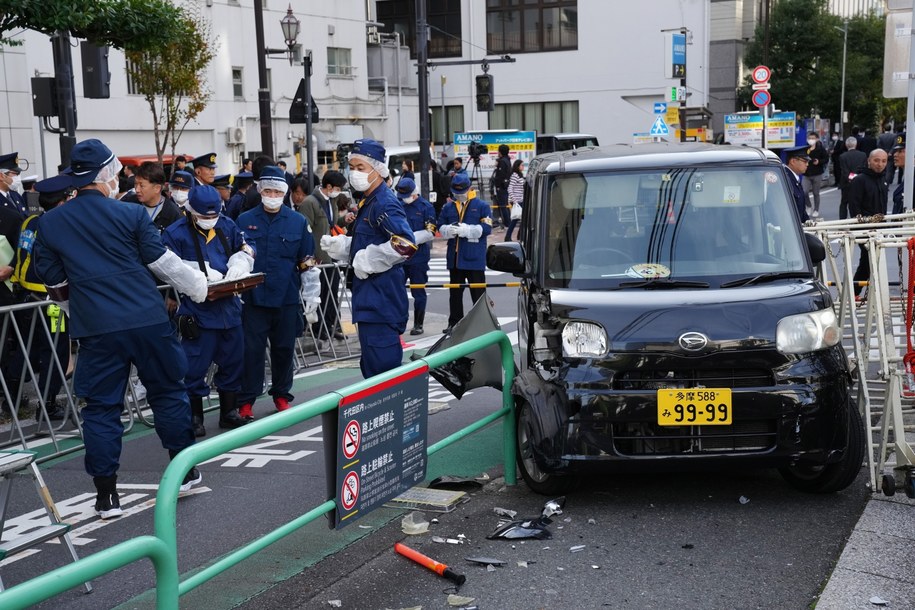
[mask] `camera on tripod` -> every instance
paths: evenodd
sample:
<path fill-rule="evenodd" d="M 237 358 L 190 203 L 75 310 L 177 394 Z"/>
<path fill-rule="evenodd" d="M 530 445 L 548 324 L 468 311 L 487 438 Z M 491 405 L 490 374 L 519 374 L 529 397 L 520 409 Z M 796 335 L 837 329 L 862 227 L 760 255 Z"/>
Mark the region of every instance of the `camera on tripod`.
<path fill-rule="evenodd" d="M 471 142 L 468 146 L 468 154 L 471 159 L 476 162 L 479 162 L 481 155 L 485 155 L 488 154 L 488 147 L 484 144 L 476 142 Z"/>

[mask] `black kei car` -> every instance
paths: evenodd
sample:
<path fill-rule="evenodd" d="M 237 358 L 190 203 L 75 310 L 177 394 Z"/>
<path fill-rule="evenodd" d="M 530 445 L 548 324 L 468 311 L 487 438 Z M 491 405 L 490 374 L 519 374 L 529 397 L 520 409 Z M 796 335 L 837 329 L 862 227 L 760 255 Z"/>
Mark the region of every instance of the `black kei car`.
<path fill-rule="evenodd" d="M 849 486 L 860 471 L 865 447 L 863 421 L 850 395 L 851 375 L 830 293 L 815 276 L 814 266 L 826 256 L 822 242 L 803 232 L 781 163 L 773 153 L 753 148 L 661 143 L 584 149 L 538 156 L 529 165 L 520 240 L 489 246 L 487 266 L 519 276 L 519 368 L 513 388 L 517 411 L 519 461 L 523 478 L 532 490 L 549 495 L 566 489 L 581 472 L 741 465 L 775 467 L 792 486 L 809 492 L 833 492 Z"/>

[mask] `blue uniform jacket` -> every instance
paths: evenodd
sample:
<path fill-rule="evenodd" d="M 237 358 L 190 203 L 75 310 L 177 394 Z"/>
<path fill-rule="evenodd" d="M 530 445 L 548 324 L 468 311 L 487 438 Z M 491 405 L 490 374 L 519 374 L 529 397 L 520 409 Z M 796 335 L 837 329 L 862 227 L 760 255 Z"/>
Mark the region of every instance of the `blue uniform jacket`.
<path fill-rule="evenodd" d="M 57 285 L 69 280 L 69 302 L 72 336 L 76 338 L 98 335 L 161 324 L 169 320 L 164 301 L 147 266 L 166 253 L 157 229 L 142 206 L 129 205 L 107 197 L 94 190 L 83 190 L 72 200 L 43 214 L 33 253 L 33 264 L 45 285 Z"/>
<path fill-rule="evenodd" d="M 353 322 L 380 323 L 390 323 L 404 326 L 408 318 L 408 304 L 405 273 L 402 266 L 398 264 L 384 272 L 370 275 L 365 280 L 353 277 Z M 361 203 L 356 217 L 350 251 L 350 262 L 356 253 L 370 245 L 379 245 L 388 242 L 394 234 L 415 243 L 414 236 L 407 221 L 403 205 L 385 184 L 381 184 Z"/>
<path fill-rule="evenodd" d="M 477 198 L 473 197 L 463 204 L 449 200 L 443 207 L 440 214 L 438 224 L 439 228 L 447 224 L 464 223 L 470 225 L 481 225 L 483 229 L 482 235 L 477 242 L 472 242 L 465 238 L 454 237 L 448 240 L 446 257 L 448 269 L 479 270 L 485 270 L 485 259 L 487 244 L 487 236 L 491 234 L 492 229 L 491 208 L 490 204 Z M 461 205 L 460 213 L 456 205 Z"/>
<path fill-rule="evenodd" d="M 788 181 L 790 190 L 798 212 L 799 219 L 802 223 L 810 219 L 806 211 L 806 207 L 808 202 L 808 198 L 797 178 L 791 169 L 784 165 L 785 174 Z"/>
<path fill-rule="evenodd" d="M 244 236 L 232 220 L 221 215 L 208 242 L 206 237 L 196 225 L 189 230 L 189 219 L 185 216 L 170 225 L 162 234 L 163 243 L 182 259 L 197 264 L 197 249 L 192 241 L 191 230 L 200 247 L 201 255 L 211 268 L 225 274 L 228 268 L 228 259 L 242 248 L 245 243 Z M 238 295 L 201 303 L 196 303 L 182 295 L 178 313 L 194 316 L 201 327 L 212 329 L 225 329 L 241 325 L 241 301 Z M 222 241 L 214 232 L 220 230 L 225 238 L 230 252 L 225 251 Z"/>
<path fill-rule="evenodd" d="M 436 224 L 435 209 L 430 202 L 420 196 L 414 202 L 410 203 L 404 202 L 403 204 L 407 220 L 410 227 L 413 232 L 424 230 L 427 224 Z M 431 256 L 431 242 L 427 242 L 419 246 L 416 253 L 404 264 L 410 266 L 428 264 Z"/>
<path fill-rule="evenodd" d="M 238 228 L 244 233 L 247 243 L 256 250 L 254 272 L 266 273 L 265 282 L 247 293 L 244 302 L 263 307 L 277 307 L 301 303 L 299 294 L 301 282 L 299 263 L 309 256 L 314 256 L 315 245 L 311 229 L 305 217 L 283 205 L 276 214 L 268 214 L 261 205 L 241 214 L 237 221 Z"/>

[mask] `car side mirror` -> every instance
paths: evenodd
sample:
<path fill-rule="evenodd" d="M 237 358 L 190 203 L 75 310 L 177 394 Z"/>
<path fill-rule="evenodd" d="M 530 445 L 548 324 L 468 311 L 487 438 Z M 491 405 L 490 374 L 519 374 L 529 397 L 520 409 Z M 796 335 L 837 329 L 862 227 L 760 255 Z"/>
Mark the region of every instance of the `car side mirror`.
<path fill-rule="evenodd" d="M 804 233 L 807 247 L 813 264 L 816 265 L 822 262 L 826 257 L 825 245 L 823 243 L 818 237 L 810 233 Z"/>
<path fill-rule="evenodd" d="M 517 242 L 506 242 L 490 245 L 487 249 L 486 259 L 487 265 L 492 270 L 511 273 L 514 275 L 522 275 L 525 271 L 525 261 L 524 250 L 521 244 Z"/>

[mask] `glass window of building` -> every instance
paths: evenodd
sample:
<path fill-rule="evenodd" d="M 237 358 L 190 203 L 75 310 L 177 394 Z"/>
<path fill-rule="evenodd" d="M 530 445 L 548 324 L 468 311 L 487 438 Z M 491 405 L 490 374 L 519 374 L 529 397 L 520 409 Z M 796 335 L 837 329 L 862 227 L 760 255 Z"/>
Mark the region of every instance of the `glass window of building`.
<path fill-rule="evenodd" d="M 461 45 L 461 21 L 460 0 L 427 0 L 426 5 L 427 19 L 430 35 L 428 54 L 430 58 L 453 57 L 460 57 L 462 52 Z M 386 25 L 380 30 L 389 33 L 397 32 L 401 35 L 403 43 L 410 48 L 411 58 L 417 58 L 415 45 L 416 29 L 415 0 L 377 0 L 376 5 L 377 20 Z"/>
<path fill-rule="evenodd" d="M 444 112 L 442 106 L 430 106 L 431 116 L 432 141 L 438 145 L 453 143 L 453 136 L 455 132 L 464 132 L 464 107 L 460 105 L 455 106 L 444 106 Z"/>
<path fill-rule="evenodd" d="M 552 133 L 566 133 L 579 131 L 578 101 L 558 101 L 509 104 L 496 104 L 495 109 L 490 115 L 490 129 L 515 129 L 529 131 L 535 131 L 539 134 Z"/>
<path fill-rule="evenodd" d="M 327 48 L 328 67 L 327 71 L 328 75 L 333 76 L 351 77 L 353 74 L 353 68 L 351 58 L 351 49 L 347 48 L 331 47 Z"/>
<path fill-rule="evenodd" d="M 244 100 L 243 73 L 243 67 L 232 67 L 232 78 L 233 96 L 235 100 Z"/>
<path fill-rule="evenodd" d="M 574 50 L 578 48 L 577 20 L 577 0 L 487 0 L 487 45 L 489 53 L 508 53 L 535 52 L 565 50 Z"/>

